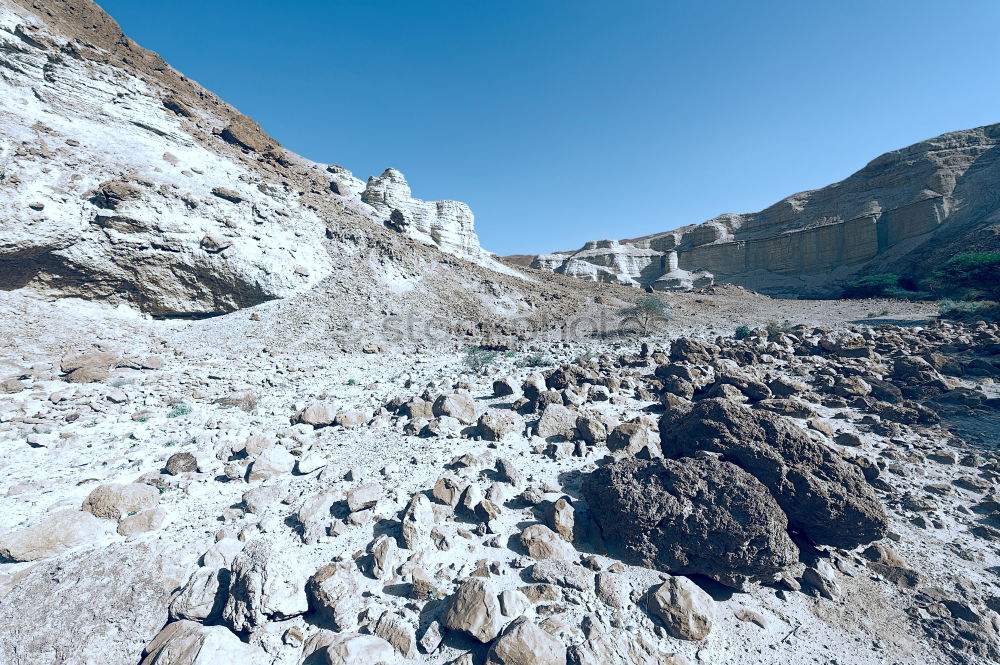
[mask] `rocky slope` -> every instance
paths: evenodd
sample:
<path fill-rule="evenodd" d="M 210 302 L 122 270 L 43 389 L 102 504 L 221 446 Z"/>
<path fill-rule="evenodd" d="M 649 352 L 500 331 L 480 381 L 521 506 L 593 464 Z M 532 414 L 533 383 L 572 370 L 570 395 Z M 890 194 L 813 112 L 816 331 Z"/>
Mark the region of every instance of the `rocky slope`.
<path fill-rule="evenodd" d="M 879 157 L 843 181 L 821 189 L 795 194 L 758 213 L 722 215 L 706 222 L 642 238 L 588 242 L 580 251 L 535 256 L 531 266 L 590 280 L 646 286 L 660 291 L 709 284 L 712 278 L 780 297 L 836 295 L 844 281 L 860 273 L 895 272 L 917 278 L 959 251 L 1000 248 L 1000 202 L 995 189 L 1000 176 L 1000 125 L 992 125 L 943 135 Z"/>
<path fill-rule="evenodd" d="M 0 204 L 6 210 L 0 222 L 0 289 L 26 287 L 56 295 L 72 295 L 129 302 L 154 315 L 199 315 L 223 312 L 304 291 L 346 269 L 358 281 L 370 277 L 358 266 L 343 265 L 343 228 L 375 238 L 369 243 L 352 243 L 354 256 L 367 245 L 393 243 L 378 236 L 379 226 L 388 225 L 430 246 L 497 270 L 512 273 L 479 247 L 469 207 L 457 202 L 426 203 L 412 198 L 403 176 L 391 168 L 366 186 L 341 167 L 315 164 L 284 149 L 252 121 L 124 36 L 114 22 L 89 1 L 5 2 L 0 2 L 0 122 L 6 139 L 0 147 Z"/>
<path fill-rule="evenodd" d="M 993 326 L 850 325 L 836 318 L 863 318 L 862 303 L 820 307 L 815 322 L 768 335 L 762 328 L 740 341 L 708 334 L 702 316 L 724 329 L 776 315 L 800 321 L 815 303 L 760 301 L 751 312 L 729 314 L 739 296 L 682 296 L 692 335 L 647 340 L 536 342 L 473 373 L 456 353 L 338 354 L 318 325 L 297 327 L 298 346 L 281 343 L 278 328 L 289 320 L 271 305 L 203 321 L 152 321 L 65 301 L 40 304 L 21 293 L 0 293 L 0 324 L 14 343 L 0 348 L 0 468 L 0 661 L 128 664 L 301 663 L 568 664 L 803 663 L 860 665 L 998 662 L 997 441 L 1000 330 Z"/>

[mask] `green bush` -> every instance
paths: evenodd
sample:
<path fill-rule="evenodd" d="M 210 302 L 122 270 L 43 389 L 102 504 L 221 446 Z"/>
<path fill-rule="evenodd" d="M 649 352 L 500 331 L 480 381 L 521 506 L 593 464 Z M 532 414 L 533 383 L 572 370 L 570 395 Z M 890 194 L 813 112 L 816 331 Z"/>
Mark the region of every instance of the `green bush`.
<path fill-rule="evenodd" d="M 477 346 L 466 347 L 464 361 L 465 365 L 474 372 L 481 372 L 488 366 L 494 362 L 498 355 L 498 352 L 491 351 Z"/>
<path fill-rule="evenodd" d="M 643 333 L 648 333 L 650 325 L 655 321 L 668 322 L 670 318 L 669 311 L 672 306 L 658 295 L 648 294 L 639 297 L 633 306 L 623 308 L 618 311 L 618 315 L 622 318 L 622 323 L 635 323 L 641 326 Z"/>
<path fill-rule="evenodd" d="M 744 339 L 750 336 L 752 330 L 746 325 L 741 325 L 736 328 L 734 335 L 735 339 L 740 340 Z"/>
<path fill-rule="evenodd" d="M 167 414 L 166 418 L 175 418 L 183 416 L 191 413 L 192 409 L 186 405 L 182 405 L 175 408 Z"/>
<path fill-rule="evenodd" d="M 961 254 L 954 257 L 934 272 L 934 278 L 945 290 L 958 290 L 965 289 L 984 294 L 993 299 L 1000 299 L 1000 252 L 974 252 Z"/>

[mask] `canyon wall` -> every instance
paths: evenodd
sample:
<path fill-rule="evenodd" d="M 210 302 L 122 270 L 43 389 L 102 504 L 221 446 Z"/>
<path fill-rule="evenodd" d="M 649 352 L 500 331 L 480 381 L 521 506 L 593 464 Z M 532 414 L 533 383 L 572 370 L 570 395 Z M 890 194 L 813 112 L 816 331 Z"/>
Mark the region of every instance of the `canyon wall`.
<path fill-rule="evenodd" d="M 943 135 L 878 157 L 849 178 L 821 189 L 795 194 L 760 212 L 747 214 L 724 214 L 706 222 L 636 239 L 591 241 L 575 252 L 539 255 L 532 262 L 532 267 L 597 281 L 628 284 L 659 289 L 689 288 L 715 280 L 734 283 L 779 297 L 836 295 L 843 282 L 863 273 L 891 271 L 920 277 L 949 256 L 971 248 L 996 248 L 1000 206 L 997 187 L 1000 182 L 1000 125 L 992 125 Z"/>

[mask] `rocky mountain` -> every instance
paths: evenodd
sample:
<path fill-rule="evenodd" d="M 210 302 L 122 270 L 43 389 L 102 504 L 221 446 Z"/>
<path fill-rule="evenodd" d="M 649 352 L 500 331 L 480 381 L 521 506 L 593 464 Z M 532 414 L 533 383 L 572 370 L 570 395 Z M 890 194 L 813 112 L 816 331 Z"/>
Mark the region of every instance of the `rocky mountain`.
<path fill-rule="evenodd" d="M 480 248 L 469 206 L 455 201 L 424 202 L 412 198 L 404 176 L 391 168 L 365 185 L 341 167 L 316 164 L 284 149 L 255 123 L 123 35 L 116 23 L 89 0 L 13 1 L 0 2 L 0 122 L 6 139 L 0 146 L 0 203 L 6 212 L 0 220 L 0 288 L 27 287 L 43 293 L 127 302 L 151 314 L 165 316 L 217 314 L 306 291 L 346 268 L 363 280 L 357 265 L 339 265 L 345 252 L 329 242 L 342 228 L 374 233 L 384 225 L 429 246 L 505 273 L 517 274 Z"/>
<path fill-rule="evenodd" d="M 785 297 L 837 295 L 843 282 L 863 273 L 895 272 L 908 276 L 926 275 L 937 263 L 963 250 L 1000 247 L 1000 125 L 992 125 L 943 135 L 878 157 L 849 178 L 821 189 L 795 194 L 758 213 L 721 215 L 706 222 L 635 239 L 590 241 L 577 251 L 538 255 L 531 260 L 531 267 L 595 281 L 643 286 L 663 290 L 705 285 L 714 280 L 736 284 L 771 295 Z"/>

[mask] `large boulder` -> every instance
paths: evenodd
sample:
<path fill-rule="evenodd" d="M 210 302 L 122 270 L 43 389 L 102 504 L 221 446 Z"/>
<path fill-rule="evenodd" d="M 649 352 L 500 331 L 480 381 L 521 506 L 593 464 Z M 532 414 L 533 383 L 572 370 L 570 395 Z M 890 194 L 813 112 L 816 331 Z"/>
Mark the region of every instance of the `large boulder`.
<path fill-rule="evenodd" d="M 725 584 L 739 588 L 751 581 L 769 581 L 797 561 L 798 551 L 786 532 L 787 520 L 771 493 L 754 477 L 733 464 L 711 458 L 688 458 L 677 460 L 623 458 L 598 469 L 584 480 L 583 493 L 602 532 L 609 551 L 634 564 L 675 573 L 705 575 Z"/>
<path fill-rule="evenodd" d="M 123 484 L 112 483 L 99 486 L 92 491 L 83 502 L 82 509 L 100 518 L 118 520 L 130 514 L 154 507 L 159 503 L 159 490 L 155 487 L 141 483 L 135 483 Z"/>
<path fill-rule="evenodd" d="M 661 447 L 667 457 L 691 456 L 702 450 L 716 453 L 755 477 L 769 489 L 787 516 L 790 525 L 803 533 L 815 543 L 848 549 L 880 539 L 885 536 L 888 526 L 885 511 L 859 467 L 850 463 L 834 448 L 815 441 L 791 420 L 767 411 L 750 409 L 725 399 L 707 399 L 696 403 L 689 413 L 678 418 L 661 421 Z"/>
<path fill-rule="evenodd" d="M 235 632 L 243 632 L 273 620 L 288 618 L 302 614 L 308 610 L 308 599 L 305 592 L 305 577 L 266 540 L 260 539 L 248 543 L 232 563 L 229 597 L 223 611 L 223 619 Z"/>
<path fill-rule="evenodd" d="M 0 536 L 0 561 L 33 561 L 60 554 L 70 548 L 100 540 L 109 534 L 113 527 L 110 522 L 98 518 L 87 512 L 67 509 L 56 512 L 36 525 Z"/>
<path fill-rule="evenodd" d="M 204 626 L 194 621 L 182 620 L 168 624 L 146 647 L 141 665 L 216 665 L 222 663 L 238 663 L 250 665 L 264 665 L 271 660 L 260 647 L 243 643 L 237 636 L 224 626 Z"/>
<path fill-rule="evenodd" d="M 474 424 L 477 419 L 477 408 L 471 395 L 464 391 L 458 391 L 454 393 L 439 396 L 433 403 L 432 412 L 435 417 L 451 416 L 463 424 L 468 425 Z"/>
<path fill-rule="evenodd" d="M 648 606 L 651 612 L 661 619 L 671 635 L 678 639 L 697 641 L 705 638 L 711 630 L 715 617 L 715 603 L 711 596 L 686 577 L 671 577 L 651 591 L 648 598 Z"/>

